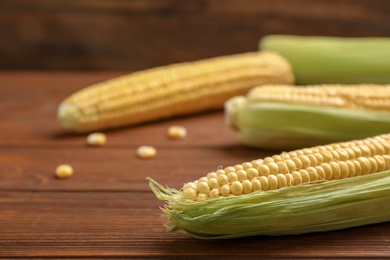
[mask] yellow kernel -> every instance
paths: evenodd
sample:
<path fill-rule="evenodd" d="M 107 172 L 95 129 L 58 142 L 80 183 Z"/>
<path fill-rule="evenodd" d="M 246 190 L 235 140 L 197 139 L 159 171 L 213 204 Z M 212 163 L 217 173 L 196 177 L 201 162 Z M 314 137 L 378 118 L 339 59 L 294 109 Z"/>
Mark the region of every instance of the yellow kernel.
<path fill-rule="evenodd" d="M 210 188 L 207 182 L 199 182 L 197 186 L 197 188 L 200 193 L 204 193 L 206 194 L 210 192 Z"/>
<path fill-rule="evenodd" d="M 257 179 L 253 179 L 251 180 L 252 188 L 253 191 L 262 190 L 262 187 L 260 181 Z"/>
<path fill-rule="evenodd" d="M 349 177 L 354 177 L 356 174 L 356 169 L 354 164 L 351 160 L 347 160 L 349 161 L 346 161 L 346 163 L 348 167 Z"/>
<path fill-rule="evenodd" d="M 216 172 L 211 172 L 207 174 L 207 178 L 210 179 L 218 177 L 217 176 Z"/>
<path fill-rule="evenodd" d="M 257 169 L 253 168 L 248 168 L 246 171 L 247 177 L 248 179 L 252 179 L 258 177 L 259 175 L 259 173 Z"/>
<path fill-rule="evenodd" d="M 273 190 L 278 188 L 278 180 L 276 176 L 277 175 L 270 174 L 272 175 L 269 175 L 267 176 L 269 185 L 269 190 Z"/>
<path fill-rule="evenodd" d="M 330 153 L 332 154 L 333 160 L 337 161 L 341 159 L 340 158 L 339 153 L 335 150 L 331 150 Z"/>
<path fill-rule="evenodd" d="M 290 155 L 286 152 L 282 152 L 280 155 L 282 159 L 283 160 L 290 159 Z"/>
<path fill-rule="evenodd" d="M 218 183 L 221 185 L 224 185 L 229 183 L 228 177 L 224 174 L 221 174 L 217 176 Z"/>
<path fill-rule="evenodd" d="M 361 145 L 360 148 L 362 153 L 362 157 L 369 157 L 371 154 L 371 152 L 369 148 L 367 148 L 369 147 L 365 145 Z"/>
<path fill-rule="evenodd" d="M 265 157 L 263 160 L 263 164 L 266 164 L 274 162 L 274 159 L 271 157 Z"/>
<path fill-rule="evenodd" d="M 270 174 L 277 174 L 279 172 L 279 168 L 277 164 L 273 162 L 274 163 L 268 163 L 267 165 L 270 171 Z"/>
<path fill-rule="evenodd" d="M 314 182 L 318 181 L 319 177 L 317 171 L 314 167 L 310 166 L 312 167 L 309 167 L 305 170 L 308 172 L 310 181 L 313 182 Z"/>
<path fill-rule="evenodd" d="M 288 151 L 288 156 L 289 154 L 290 158 L 297 157 L 298 156 L 296 152 L 294 151 L 290 151 L 289 153 Z"/>
<path fill-rule="evenodd" d="M 385 153 L 385 149 L 382 144 L 383 143 L 378 142 L 374 142 L 373 145 L 375 146 L 376 152 L 377 153 L 370 153 L 373 155 L 377 154 L 382 155 Z"/>
<path fill-rule="evenodd" d="M 377 155 L 375 155 L 374 158 L 376 160 L 378 167 L 378 172 L 382 172 L 382 171 L 386 170 L 386 162 L 383 156 Z"/>
<path fill-rule="evenodd" d="M 218 198 L 220 194 L 220 190 L 217 188 L 213 189 L 212 189 L 209 194 L 209 198 Z"/>
<path fill-rule="evenodd" d="M 384 153 L 382 154 L 389 154 L 390 152 L 390 146 L 389 142 L 388 142 L 384 140 L 379 139 L 378 142 L 381 143 L 383 148 L 384 148 Z"/>
<path fill-rule="evenodd" d="M 308 154 L 312 154 L 314 152 L 309 148 L 303 148 L 302 150 L 303 154 L 308 155 Z"/>
<path fill-rule="evenodd" d="M 349 177 L 349 169 L 348 164 L 344 161 L 340 161 L 338 162 L 340 169 L 340 178 L 345 178 Z"/>
<path fill-rule="evenodd" d="M 234 166 L 234 167 L 236 171 L 241 170 L 243 170 L 244 169 L 242 165 L 241 164 L 237 164 L 235 165 Z"/>
<path fill-rule="evenodd" d="M 217 176 L 221 175 L 225 175 L 226 174 L 224 170 L 220 169 L 219 168 L 216 172 Z"/>
<path fill-rule="evenodd" d="M 182 139 L 186 137 L 187 135 L 187 130 L 184 126 L 174 125 L 175 126 L 170 126 L 167 131 L 168 137 L 171 139 Z"/>
<path fill-rule="evenodd" d="M 267 177 L 265 176 L 261 176 L 260 175 L 259 180 L 261 184 L 262 190 L 265 191 L 269 189 L 269 182 Z"/>
<path fill-rule="evenodd" d="M 73 166 L 71 166 L 67 164 L 62 164 L 56 167 L 55 174 L 57 178 L 61 179 L 65 179 L 71 177 L 73 175 L 74 171 L 72 167 Z"/>
<path fill-rule="evenodd" d="M 344 149 L 337 149 L 336 151 L 339 155 L 339 160 L 342 161 L 348 160 L 348 152 Z"/>
<path fill-rule="evenodd" d="M 317 164 L 319 164 L 323 162 L 324 162 L 324 160 L 323 155 L 319 152 L 315 153 L 313 155 L 316 159 L 317 160 Z"/>
<path fill-rule="evenodd" d="M 288 173 L 286 174 L 285 174 L 287 186 L 293 186 L 294 184 L 294 179 L 292 174 Z"/>
<path fill-rule="evenodd" d="M 295 157 L 291 159 L 294 163 L 296 167 L 297 170 L 302 168 L 302 164 L 301 160 L 297 157 Z"/>
<path fill-rule="evenodd" d="M 384 160 L 385 158 L 386 165 L 386 169 L 389 169 L 390 167 L 390 156 L 388 155 L 383 155 Z"/>
<path fill-rule="evenodd" d="M 310 165 L 314 167 L 315 166 L 317 166 L 318 162 L 315 156 L 313 155 L 315 154 L 311 154 L 307 155 L 307 156 L 310 161 Z"/>
<path fill-rule="evenodd" d="M 87 144 L 91 146 L 102 146 L 106 144 L 106 135 L 103 133 L 92 133 L 87 136 Z"/>
<path fill-rule="evenodd" d="M 252 192 L 252 185 L 251 181 L 247 180 L 245 180 L 242 182 L 243 192 L 245 194 L 247 194 Z"/>
<path fill-rule="evenodd" d="M 237 196 L 242 194 L 243 192 L 243 187 L 241 183 L 237 181 L 236 181 L 232 183 L 230 189 L 232 194 Z"/>
<path fill-rule="evenodd" d="M 237 174 L 234 172 L 230 172 L 225 175 L 228 177 L 229 182 L 234 182 L 238 180 Z"/>
<path fill-rule="evenodd" d="M 355 169 L 355 176 L 357 176 L 362 175 L 363 171 L 363 170 L 360 163 L 358 162 L 360 161 L 355 160 L 351 161 L 353 162 Z"/>
<path fill-rule="evenodd" d="M 377 154 L 377 150 L 375 146 L 376 145 L 371 144 L 373 143 L 367 142 L 364 144 L 369 148 L 371 156 L 372 155 L 373 155 Z M 379 152 L 380 154 L 380 151 Z"/>
<path fill-rule="evenodd" d="M 229 172 L 235 172 L 235 168 L 231 166 L 227 167 L 224 169 L 224 170 L 227 175 Z"/>
<path fill-rule="evenodd" d="M 192 200 L 196 200 L 197 196 L 197 192 L 194 188 L 188 187 L 183 190 L 183 198 L 185 199 Z"/>
<path fill-rule="evenodd" d="M 208 182 L 208 178 L 206 177 L 202 177 L 197 181 L 200 182 Z"/>
<path fill-rule="evenodd" d="M 197 184 L 192 183 L 194 182 L 190 182 L 188 183 L 187 183 L 183 186 L 183 190 L 187 188 L 193 188 L 195 191 L 197 188 Z"/>
<path fill-rule="evenodd" d="M 347 147 L 349 148 L 345 148 L 345 150 L 348 154 L 348 159 L 350 160 L 355 158 L 355 154 L 353 150 L 351 149 L 353 148 Z"/>
<path fill-rule="evenodd" d="M 285 175 L 283 174 L 277 174 L 276 176 L 278 184 L 278 188 L 282 188 L 287 186 L 287 179 Z"/>
<path fill-rule="evenodd" d="M 277 163 L 278 162 L 283 161 L 282 157 L 279 155 L 273 155 L 272 157 L 273 161 Z"/>
<path fill-rule="evenodd" d="M 302 163 L 302 168 L 304 169 L 310 166 L 310 159 L 305 155 L 301 155 L 298 157 Z"/>
<path fill-rule="evenodd" d="M 208 181 L 208 186 L 212 189 L 217 189 L 221 186 L 220 185 L 217 179 L 215 178 L 210 178 Z"/>
<path fill-rule="evenodd" d="M 321 150 L 321 154 L 323 158 L 323 162 L 327 162 L 327 163 L 332 161 L 333 160 L 333 156 L 332 153 L 326 150 L 322 151 Z"/>
<path fill-rule="evenodd" d="M 341 172 L 340 167 L 338 163 L 339 162 L 330 162 L 329 164 L 332 170 L 333 175 L 333 179 L 340 179 L 341 176 Z"/>
<path fill-rule="evenodd" d="M 288 170 L 287 166 L 285 162 L 280 161 L 278 162 L 277 163 L 279 171 L 279 173 L 284 174 L 288 172 Z"/>
<path fill-rule="evenodd" d="M 360 146 L 351 146 L 351 148 L 354 152 L 355 156 L 355 158 L 358 158 L 362 156 L 362 152 L 360 148 L 358 147 Z"/>
<path fill-rule="evenodd" d="M 291 174 L 292 176 L 294 181 L 294 185 L 298 185 L 302 184 L 302 178 L 301 174 L 297 171 L 295 171 Z"/>
<path fill-rule="evenodd" d="M 370 158 L 368 159 L 371 165 L 371 169 L 370 171 L 371 173 L 375 173 L 378 172 L 378 166 L 377 162 L 374 158 Z"/>
<path fill-rule="evenodd" d="M 241 169 L 242 170 L 238 170 L 237 169 L 236 174 L 238 178 L 238 180 L 242 180 L 240 181 L 248 179 L 247 172 L 245 170 Z"/>
<path fill-rule="evenodd" d="M 322 167 L 325 173 L 325 179 L 328 180 L 332 180 L 333 178 L 333 171 L 329 163 L 322 163 L 320 166 Z"/>
<path fill-rule="evenodd" d="M 310 177 L 309 173 L 305 170 L 299 170 L 299 172 L 301 175 L 302 179 L 302 183 L 305 184 L 310 183 Z"/>
<path fill-rule="evenodd" d="M 257 168 L 257 166 L 261 164 L 262 162 L 263 164 L 263 160 L 259 159 L 257 160 L 255 160 L 251 161 L 252 166 L 253 168 Z"/>
<path fill-rule="evenodd" d="M 316 171 L 318 176 L 318 180 L 322 181 L 326 179 L 326 175 L 324 170 L 323 167 L 319 166 L 315 166 L 317 167 L 314 167 Z"/>
<path fill-rule="evenodd" d="M 362 168 L 362 173 L 363 175 L 368 174 L 371 172 L 371 165 L 369 161 L 366 157 L 359 157 L 361 158 L 357 158 L 357 160 L 360 164 Z"/>
<path fill-rule="evenodd" d="M 198 201 L 198 202 L 207 200 L 208 196 L 208 195 L 203 193 L 199 193 L 197 197 L 196 201 Z"/>
<path fill-rule="evenodd" d="M 293 160 L 289 159 L 286 160 L 286 165 L 288 169 L 288 173 L 289 171 L 290 173 L 296 170 L 296 166 Z"/>
<path fill-rule="evenodd" d="M 144 145 L 137 148 L 136 152 L 139 158 L 146 159 L 154 158 L 156 156 L 157 152 L 157 150 L 152 146 L 151 146 Z"/>
<path fill-rule="evenodd" d="M 241 164 L 244 170 L 249 169 L 247 168 L 252 168 L 252 164 L 249 162 L 245 162 Z"/>
<path fill-rule="evenodd" d="M 220 187 L 220 194 L 225 197 L 229 196 L 230 194 L 230 186 L 227 184 L 226 184 Z"/>
<path fill-rule="evenodd" d="M 258 166 L 257 169 L 258 172 L 260 176 L 266 176 L 270 174 L 270 170 L 268 166 L 264 164 L 262 164 Z"/>

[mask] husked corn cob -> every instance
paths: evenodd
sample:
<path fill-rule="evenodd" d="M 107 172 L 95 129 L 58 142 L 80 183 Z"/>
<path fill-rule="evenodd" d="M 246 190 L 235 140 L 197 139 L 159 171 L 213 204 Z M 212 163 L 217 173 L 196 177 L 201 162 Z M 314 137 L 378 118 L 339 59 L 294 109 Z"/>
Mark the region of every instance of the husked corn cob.
<path fill-rule="evenodd" d="M 207 239 L 228 238 L 257 235 L 279 235 L 326 231 L 382 222 L 390 220 L 390 143 L 390 133 L 364 139 L 318 146 L 285 152 L 268 157 L 223 168 L 220 167 L 197 180 L 186 184 L 179 190 L 165 188 L 150 178 L 150 187 L 159 199 L 169 201 L 163 210 L 172 224 L 170 231 L 180 230 L 198 238 Z"/>
<path fill-rule="evenodd" d="M 252 86 L 267 84 L 292 84 L 293 76 L 288 63 L 278 55 L 266 52 L 254 52 L 227 56 L 192 62 L 175 64 L 134 73 L 91 86 L 74 93 L 60 104 L 58 112 L 59 119 L 65 128 L 80 132 L 86 132 L 135 124 L 181 115 L 191 114 L 207 110 L 222 108 L 224 103 L 228 98 L 246 93 Z"/>
<path fill-rule="evenodd" d="M 246 97 L 240 96 L 229 99 L 225 104 L 225 112 L 228 122 L 237 132 L 240 140 L 245 144 L 253 147 L 282 150 L 293 149 L 312 146 L 320 144 L 357 139 L 390 132 L 390 85 L 324 85 L 304 86 L 270 85 L 259 86 L 251 89 Z"/>
<path fill-rule="evenodd" d="M 261 39 L 259 45 L 259 49 L 263 51 L 272 51 L 277 53 L 286 58 L 292 66 L 297 84 L 358 84 L 365 83 L 390 84 L 390 38 L 382 37 L 367 37 L 355 38 L 308 36 L 280 35 L 270 35 Z"/>

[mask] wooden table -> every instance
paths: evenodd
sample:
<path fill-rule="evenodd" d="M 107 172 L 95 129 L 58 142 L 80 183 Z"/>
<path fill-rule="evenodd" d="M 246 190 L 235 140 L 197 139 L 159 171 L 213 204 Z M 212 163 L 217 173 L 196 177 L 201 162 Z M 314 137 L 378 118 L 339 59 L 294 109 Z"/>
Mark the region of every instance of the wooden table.
<path fill-rule="evenodd" d="M 119 72 L 1 72 L 0 77 L 0 257 L 39 258 L 57 257 L 61 258 L 80 257 L 125 258 L 164 258 L 202 257 L 209 256 L 215 258 L 259 257 L 272 258 L 390 258 L 390 223 L 385 223 L 339 231 L 295 236 L 269 237 L 252 237 L 228 240 L 210 241 L 197 240 L 180 233 L 167 233 L 164 224 L 159 207 L 164 203 L 157 200 L 145 180 L 148 176 L 171 187 L 180 188 L 184 182 L 197 179 L 220 165 L 225 166 L 273 154 L 273 152 L 250 149 L 241 145 L 233 131 L 226 126 L 222 110 L 184 118 L 179 118 L 108 132 L 108 143 L 105 147 L 93 148 L 85 145 L 86 135 L 75 135 L 65 132 L 56 120 L 56 112 L 59 102 L 68 95 L 87 85 L 123 74 Z M 169 140 L 166 135 L 167 127 L 178 123 L 187 127 L 189 134 L 185 140 Z M 157 158 L 149 160 L 138 159 L 135 154 L 136 147 L 145 144 L 154 145 L 158 150 Z M 75 169 L 75 175 L 66 181 L 54 178 L 55 167 L 62 163 L 70 163 Z"/>

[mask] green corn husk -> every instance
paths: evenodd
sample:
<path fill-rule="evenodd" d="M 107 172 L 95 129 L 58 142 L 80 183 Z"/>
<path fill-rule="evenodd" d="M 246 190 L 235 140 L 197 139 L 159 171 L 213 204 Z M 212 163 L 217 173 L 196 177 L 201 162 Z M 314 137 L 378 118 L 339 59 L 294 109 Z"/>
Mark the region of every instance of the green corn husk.
<path fill-rule="evenodd" d="M 382 37 L 364 37 L 353 38 L 314 36 L 274 35 L 270 35 L 260 39 L 259 46 L 260 50 L 276 52 L 288 60 L 292 66 L 297 84 L 322 84 L 326 83 L 345 84 L 370 83 L 385 84 L 390 83 L 390 38 Z"/>
<path fill-rule="evenodd" d="M 247 97 L 239 96 L 229 99 L 225 104 L 225 115 L 228 122 L 237 133 L 241 142 L 248 146 L 265 149 L 274 150 L 288 150 L 313 146 L 328 143 L 345 141 L 353 139 L 358 139 L 390 132 L 390 110 L 386 108 L 378 109 L 373 108 L 369 109 L 357 107 L 352 108 L 334 107 L 323 105 L 315 105 L 296 103 L 291 98 L 291 101 L 264 101 L 254 100 L 251 96 L 251 92 L 256 91 L 256 87 L 249 92 Z M 359 92 L 358 87 L 348 86 L 352 92 Z M 389 87 L 388 85 L 379 87 L 383 89 Z M 381 95 L 381 90 L 378 88 L 378 95 Z"/>
<path fill-rule="evenodd" d="M 283 188 L 264 192 L 260 191 L 241 196 L 225 197 L 199 202 L 185 202 L 180 199 L 181 191 L 164 187 L 148 177 L 150 187 L 158 199 L 168 201 L 164 209 L 165 214 L 173 225 L 167 230 L 184 232 L 195 238 L 204 239 L 222 239 L 242 237 L 247 236 L 264 235 L 274 236 L 329 231 L 389 221 L 390 217 L 390 171 L 383 172 L 314 184 L 303 185 Z"/>

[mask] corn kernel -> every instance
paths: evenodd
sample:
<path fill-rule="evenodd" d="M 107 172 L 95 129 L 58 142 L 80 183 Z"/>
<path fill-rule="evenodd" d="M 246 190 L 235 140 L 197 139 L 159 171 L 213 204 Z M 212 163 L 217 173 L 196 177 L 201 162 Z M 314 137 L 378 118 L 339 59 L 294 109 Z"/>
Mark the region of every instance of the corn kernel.
<path fill-rule="evenodd" d="M 146 159 L 154 158 L 156 156 L 157 152 L 157 150 L 152 146 L 143 145 L 143 146 L 138 147 L 136 152 L 139 158 Z"/>
<path fill-rule="evenodd" d="M 92 133 L 87 136 L 87 144 L 91 146 L 102 146 L 106 144 L 106 139 L 107 141 L 106 135 L 103 133 Z"/>
<path fill-rule="evenodd" d="M 61 179 L 65 179 L 71 177 L 73 175 L 74 171 L 72 167 L 73 166 L 71 166 L 67 164 L 62 164 L 56 167 L 55 174 L 57 178 Z"/>
<path fill-rule="evenodd" d="M 187 129 L 185 127 L 177 125 L 174 125 L 169 127 L 167 132 L 170 139 L 182 139 L 186 137 L 187 135 Z"/>

